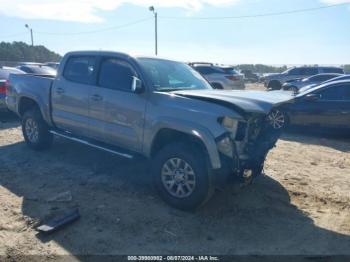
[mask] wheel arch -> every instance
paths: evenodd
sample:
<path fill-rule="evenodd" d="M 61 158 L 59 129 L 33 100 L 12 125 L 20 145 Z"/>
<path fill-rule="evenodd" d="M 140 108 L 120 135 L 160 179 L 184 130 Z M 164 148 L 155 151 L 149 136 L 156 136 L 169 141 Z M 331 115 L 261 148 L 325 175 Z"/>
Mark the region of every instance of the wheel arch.
<path fill-rule="evenodd" d="M 22 117 L 24 114 L 26 112 L 31 109 L 36 107 L 37 108 L 41 111 L 39 104 L 33 99 L 25 96 L 20 98 L 18 104 L 18 111 L 17 109 L 18 114 Z"/>
<path fill-rule="evenodd" d="M 172 142 L 183 141 L 187 143 L 192 143 L 197 146 L 204 151 L 212 168 L 217 169 L 221 167 L 220 157 L 217 149 L 214 137 L 213 137 L 205 131 L 189 127 L 181 127 L 179 126 L 176 128 L 169 126 L 163 126 L 158 128 L 153 137 L 148 141 L 151 141 L 147 147 L 145 154 L 152 158 L 155 154 L 157 152 L 166 145 L 172 143 Z"/>
<path fill-rule="evenodd" d="M 49 105 L 45 105 L 48 103 L 46 103 L 39 99 L 39 100 L 33 97 L 27 96 L 22 96 L 18 98 L 17 111 L 16 109 L 17 113 L 22 118 L 24 113 L 32 108 L 38 108 L 43 118 L 46 122 L 48 125 L 52 125 L 52 123 L 50 115 L 50 109 Z"/>

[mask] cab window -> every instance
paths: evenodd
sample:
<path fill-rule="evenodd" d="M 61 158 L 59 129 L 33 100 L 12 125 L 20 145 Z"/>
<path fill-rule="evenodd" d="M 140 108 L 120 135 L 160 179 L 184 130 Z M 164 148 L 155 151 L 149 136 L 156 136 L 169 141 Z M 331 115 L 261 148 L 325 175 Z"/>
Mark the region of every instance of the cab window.
<path fill-rule="evenodd" d="M 66 79 L 73 82 L 84 84 L 93 84 L 95 81 L 96 59 L 95 57 L 89 56 L 81 56 L 77 57 L 73 57 L 69 58 L 66 64 L 63 75 L 65 79 Z"/>
<path fill-rule="evenodd" d="M 132 84 L 133 78 L 136 74 L 130 64 L 122 60 L 113 58 L 110 58 L 103 60 L 101 64 L 98 85 L 105 88 L 116 90 L 127 91 L 131 91 Z"/>

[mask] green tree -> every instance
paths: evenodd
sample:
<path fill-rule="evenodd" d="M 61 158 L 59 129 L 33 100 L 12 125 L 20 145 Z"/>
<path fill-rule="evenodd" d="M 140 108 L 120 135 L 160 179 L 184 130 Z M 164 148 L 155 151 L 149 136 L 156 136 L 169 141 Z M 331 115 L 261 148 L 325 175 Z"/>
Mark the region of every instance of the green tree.
<path fill-rule="evenodd" d="M 346 73 L 350 74 L 350 64 L 345 65 L 343 66 L 344 70 Z"/>
<path fill-rule="evenodd" d="M 0 61 L 21 62 L 57 62 L 61 59 L 60 55 L 50 50 L 43 46 L 35 46 L 33 47 L 23 42 L 12 42 L 14 43 L 0 42 Z"/>
<path fill-rule="evenodd" d="M 271 66 L 260 64 L 240 64 L 242 65 L 237 65 L 236 68 L 242 70 L 250 70 L 257 73 L 277 73 L 285 71 L 287 68 L 287 66 L 286 65 L 279 67 Z"/>

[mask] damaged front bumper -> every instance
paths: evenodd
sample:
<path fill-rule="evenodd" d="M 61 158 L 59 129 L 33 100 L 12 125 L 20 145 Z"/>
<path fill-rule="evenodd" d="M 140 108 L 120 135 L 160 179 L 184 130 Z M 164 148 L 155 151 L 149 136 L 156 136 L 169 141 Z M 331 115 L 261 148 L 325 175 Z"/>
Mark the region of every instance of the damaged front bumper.
<path fill-rule="evenodd" d="M 264 117 L 250 119 L 249 121 L 240 123 L 236 133 L 234 137 L 228 132 L 217 138 L 217 148 L 220 153 L 221 169 L 214 171 L 219 174 L 216 176 L 218 181 L 224 183 L 230 180 L 236 180 L 244 182 L 249 181 L 263 172 L 264 163 L 268 153 L 275 145 L 279 137 L 281 132 L 272 128 L 265 119 Z"/>

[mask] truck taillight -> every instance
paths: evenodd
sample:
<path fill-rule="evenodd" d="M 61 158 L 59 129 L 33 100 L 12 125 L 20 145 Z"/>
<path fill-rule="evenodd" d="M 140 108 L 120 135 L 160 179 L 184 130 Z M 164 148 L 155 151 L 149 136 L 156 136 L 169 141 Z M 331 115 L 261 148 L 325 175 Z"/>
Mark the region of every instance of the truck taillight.
<path fill-rule="evenodd" d="M 6 82 L 0 83 L 0 94 L 6 94 L 7 92 L 8 81 L 4 81 Z"/>
<path fill-rule="evenodd" d="M 239 80 L 236 76 L 230 75 L 232 76 L 225 76 L 226 78 L 232 81 L 236 81 Z"/>

